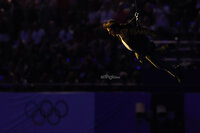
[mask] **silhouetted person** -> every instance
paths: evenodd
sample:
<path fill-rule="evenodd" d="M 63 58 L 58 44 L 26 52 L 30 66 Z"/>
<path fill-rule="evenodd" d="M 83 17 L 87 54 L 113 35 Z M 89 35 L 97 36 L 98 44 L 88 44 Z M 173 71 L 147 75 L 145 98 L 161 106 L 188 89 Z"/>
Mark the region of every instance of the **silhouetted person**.
<path fill-rule="evenodd" d="M 149 36 L 154 36 L 155 34 L 151 31 L 142 27 L 139 26 L 137 22 L 136 24 L 135 18 L 134 18 L 127 23 L 121 24 L 118 23 L 114 20 L 113 19 L 109 20 L 103 24 L 103 26 L 109 33 L 111 35 L 115 37 L 118 37 L 119 39 L 124 45 L 127 49 L 135 53 L 136 58 L 142 63 L 145 59 L 149 61 L 152 65 L 158 69 L 163 70 L 167 72 L 178 80 L 179 84 L 181 81 L 181 79 L 179 69 L 181 67 L 173 67 L 172 65 L 168 64 L 160 59 L 156 53 L 154 43 L 149 40 L 148 37 Z"/>

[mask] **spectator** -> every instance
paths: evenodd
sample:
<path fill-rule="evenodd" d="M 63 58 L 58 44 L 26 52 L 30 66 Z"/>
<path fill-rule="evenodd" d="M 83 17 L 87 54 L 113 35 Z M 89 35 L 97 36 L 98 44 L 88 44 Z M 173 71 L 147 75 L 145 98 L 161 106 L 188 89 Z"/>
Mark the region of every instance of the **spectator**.
<path fill-rule="evenodd" d="M 154 11 L 155 19 L 155 23 L 154 28 L 157 29 L 159 28 L 167 30 L 169 27 L 169 19 L 170 9 L 168 5 L 161 2 L 161 0 L 157 0 L 156 7 L 155 6 L 153 13 Z"/>
<path fill-rule="evenodd" d="M 24 43 L 24 44 L 28 44 L 30 41 L 30 35 L 31 33 L 30 28 L 29 30 L 27 24 L 24 24 L 22 30 L 20 32 L 20 36 L 19 37 L 20 41 Z"/>
<path fill-rule="evenodd" d="M 39 24 L 35 23 L 34 24 L 34 28 L 32 32 L 32 39 L 34 44 L 38 44 L 41 43 L 41 42 L 43 39 L 45 35 L 45 30 L 39 27 Z"/>
<path fill-rule="evenodd" d="M 101 7 L 100 12 L 100 22 L 103 23 L 105 21 L 110 19 L 114 17 L 114 12 L 112 8 L 111 6 L 110 8 L 111 3 L 106 3 Z"/>

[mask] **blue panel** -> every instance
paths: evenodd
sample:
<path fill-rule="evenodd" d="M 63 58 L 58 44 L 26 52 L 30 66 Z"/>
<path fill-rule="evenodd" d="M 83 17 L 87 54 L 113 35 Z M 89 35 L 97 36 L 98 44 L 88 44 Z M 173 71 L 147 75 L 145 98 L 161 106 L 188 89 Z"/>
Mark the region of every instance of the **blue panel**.
<path fill-rule="evenodd" d="M 186 132 L 184 133 L 200 133 L 200 94 L 197 94 L 191 93 L 189 94 L 185 94 L 185 107 L 184 111 L 185 115 L 184 113 L 185 121 L 185 130 Z"/>
<path fill-rule="evenodd" d="M 141 122 L 137 121 L 136 117 L 135 108 L 135 104 L 138 102 L 142 102 L 146 105 L 146 109 L 149 110 L 150 106 L 150 102 L 151 94 L 145 93 L 121 92 L 118 92 L 114 93 L 96 93 L 95 100 L 96 98 L 95 107 L 96 112 L 95 123 L 95 133 L 149 133 L 150 131 L 150 126 L 148 122 L 146 121 Z"/>
<path fill-rule="evenodd" d="M 1 117 L 0 126 L 0 133 L 58 133 L 94 133 L 94 129 L 91 127 L 94 127 L 94 93 L 0 93 L 0 119 Z M 48 111 L 51 106 L 50 102 L 52 102 L 54 113 L 49 113 Z M 63 116 L 57 124 L 58 117 Z M 57 101 L 58 103 L 56 112 L 55 105 Z M 68 106 L 68 113 L 64 116 L 64 112 L 67 111 Z M 39 105 L 44 105 L 38 110 Z M 37 107 L 34 105 L 37 104 Z"/>

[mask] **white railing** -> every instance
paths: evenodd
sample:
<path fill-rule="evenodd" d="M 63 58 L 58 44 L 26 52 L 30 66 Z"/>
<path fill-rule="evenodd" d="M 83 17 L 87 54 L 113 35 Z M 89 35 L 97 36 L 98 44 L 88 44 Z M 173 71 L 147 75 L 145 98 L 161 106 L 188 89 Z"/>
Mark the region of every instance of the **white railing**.
<path fill-rule="evenodd" d="M 152 41 L 156 44 L 177 44 L 175 43 L 184 44 L 190 44 L 188 43 L 196 44 L 200 44 L 200 41 L 193 41 L 185 40 L 181 41 L 169 40 L 154 40 L 156 41 Z"/>

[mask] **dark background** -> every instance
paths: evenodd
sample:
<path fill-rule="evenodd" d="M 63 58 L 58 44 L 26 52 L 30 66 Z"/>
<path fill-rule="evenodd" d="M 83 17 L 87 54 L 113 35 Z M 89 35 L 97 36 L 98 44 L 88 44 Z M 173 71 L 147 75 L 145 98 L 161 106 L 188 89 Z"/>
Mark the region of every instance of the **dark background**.
<path fill-rule="evenodd" d="M 135 8 L 134 1 L 127 0 L 123 1 L 117 0 L 70 0 L 1 0 L 0 3 L 0 80 L 1 83 L 25 84 L 38 83 L 65 83 L 70 84 L 93 83 L 103 84 L 108 82 L 111 83 L 120 83 L 145 84 L 147 80 L 156 84 L 160 83 L 159 79 L 165 83 L 176 84 L 176 81 L 168 75 L 156 70 L 152 65 L 146 62 L 142 65 L 136 60 L 135 56 L 124 47 L 119 40 L 110 36 L 102 27 L 102 23 L 106 20 L 113 18 L 120 22 L 125 22 L 131 18 L 134 14 Z M 153 30 L 158 35 L 154 40 L 158 48 L 166 48 L 159 53 L 161 58 L 174 65 L 182 64 L 184 72 L 194 70 L 196 75 L 184 75 L 184 79 L 190 79 L 194 80 L 198 78 L 197 72 L 199 68 L 199 23 L 199 19 L 200 15 L 199 10 L 200 5 L 199 1 L 193 0 L 185 0 L 181 1 L 175 0 L 171 1 L 165 0 L 138 0 L 137 4 L 141 25 Z M 100 77 L 106 74 L 119 76 L 121 80 L 113 79 L 115 80 L 101 79 Z"/>
<path fill-rule="evenodd" d="M 106 132 L 117 132 L 121 133 L 128 132 L 149 133 L 198 133 L 200 123 L 199 118 L 198 106 L 200 85 L 199 71 L 200 65 L 200 0 L 137 0 L 140 24 L 154 31 L 158 36 L 153 39 L 157 47 L 161 49 L 159 54 L 160 58 L 173 65 L 182 65 L 183 83 L 179 84 L 175 79 L 165 72 L 160 71 L 156 69 L 148 62 L 141 64 L 136 60 L 135 56 L 124 47 L 119 40 L 110 36 L 102 27 L 102 23 L 110 18 L 115 19 L 120 23 L 126 22 L 134 16 L 135 8 L 134 0 L 23 0 L 0 0 L 0 72 L 1 106 L 0 114 L 11 126 L 3 121 L 0 124 L 2 131 L 20 132 L 47 131 L 47 129 L 52 132 L 57 128 L 60 132 L 73 131 L 77 132 L 88 127 L 81 124 L 88 122 L 85 117 L 90 117 L 90 123 L 91 133 L 95 132 L 99 133 Z M 15 118 L 25 118 L 18 114 L 21 109 L 23 114 L 24 105 L 31 99 L 28 94 L 35 95 L 41 93 L 3 93 L 6 91 L 16 92 L 39 91 L 62 91 L 61 93 L 55 94 L 54 98 L 44 95 L 44 98 L 48 98 L 53 101 L 62 98 L 70 104 L 69 108 L 73 110 L 74 115 L 69 115 L 70 119 L 63 122 L 62 128 L 50 126 L 39 128 L 29 121 L 32 125 L 33 130 L 20 125 L 22 127 L 15 126 L 18 122 Z M 135 109 L 135 102 L 142 102 L 146 105 L 148 110 L 145 114 L 136 114 Z M 158 105 L 166 106 L 167 112 L 159 114 L 155 112 Z M 91 91 L 97 93 L 92 93 L 91 99 L 84 94 L 81 98 L 80 91 Z M 120 76 L 120 79 L 104 79 L 100 77 L 106 75 Z M 63 91 L 76 91 L 78 96 L 70 95 L 60 95 L 65 94 Z M 72 124 L 75 120 L 79 121 L 79 130 L 76 124 Z M 74 127 L 74 130 L 69 130 L 67 124 L 71 123 L 70 127 Z M 43 97 L 32 99 L 40 102 Z M 141 93 L 129 93 L 132 91 L 138 91 Z M 19 100 L 11 100 L 14 96 Z M 17 127 L 16 130 L 10 130 L 10 128 Z M 85 109 L 80 115 L 81 108 Z M 86 101 L 83 108 L 82 101 Z M 103 125 L 94 127 L 98 123 Z M 130 91 L 127 93 L 120 91 Z M 12 112 L 16 109 L 15 113 Z"/>

